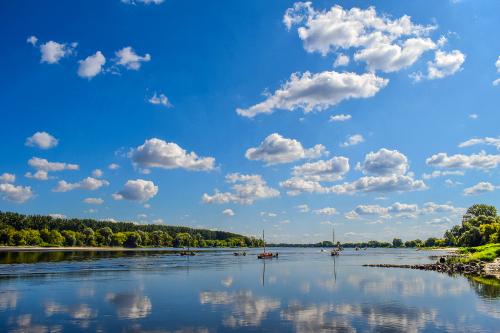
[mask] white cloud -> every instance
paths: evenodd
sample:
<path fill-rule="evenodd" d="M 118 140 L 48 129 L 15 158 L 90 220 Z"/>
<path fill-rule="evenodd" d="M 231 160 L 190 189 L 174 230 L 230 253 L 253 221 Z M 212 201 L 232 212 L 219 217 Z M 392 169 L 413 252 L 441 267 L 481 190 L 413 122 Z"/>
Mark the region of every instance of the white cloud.
<path fill-rule="evenodd" d="M 55 64 L 59 62 L 59 60 L 72 54 L 77 44 L 75 43 L 68 45 L 64 43 L 60 43 L 52 41 L 48 41 L 40 46 L 41 58 L 41 63 L 45 62 L 49 64 Z"/>
<path fill-rule="evenodd" d="M 13 174 L 8 173 L 4 173 L 0 175 L 0 183 L 14 183 L 16 178 L 17 177 Z"/>
<path fill-rule="evenodd" d="M 481 194 L 489 192 L 492 192 L 499 188 L 499 186 L 495 186 L 492 184 L 488 182 L 480 182 L 475 185 L 464 189 L 463 193 L 468 196 Z"/>
<path fill-rule="evenodd" d="M 29 186 L 16 186 L 12 184 L 8 183 L 0 184 L 0 195 L 2 199 L 18 203 L 24 203 L 35 195 Z"/>
<path fill-rule="evenodd" d="M 92 171 L 92 176 L 96 178 L 99 178 L 103 176 L 103 171 L 100 169 L 96 169 Z"/>
<path fill-rule="evenodd" d="M 66 215 L 58 213 L 51 213 L 53 214 L 49 214 L 49 216 L 55 219 L 66 219 L 67 217 Z"/>
<path fill-rule="evenodd" d="M 378 42 L 367 47 L 355 53 L 354 58 L 357 61 L 361 61 L 366 62 L 368 69 L 372 71 L 379 70 L 386 72 L 394 72 L 408 67 L 412 65 L 421 57 L 423 53 L 436 48 L 435 42 L 428 38 L 409 38 L 400 45 L 387 42 Z"/>
<path fill-rule="evenodd" d="M 329 121 L 332 122 L 344 122 L 349 120 L 353 118 L 352 117 L 350 114 L 337 114 L 339 115 L 334 115 L 330 116 Z"/>
<path fill-rule="evenodd" d="M 28 172 L 25 173 L 25 177 L 35 179 L 44 181 L 49 179 L 48 173 L 47 171 L 39 170 L 34 173 Z"/>
<path fill-rule="evenodd" d="M 120 168 L 120 166 L 119 165 L 115 163 L 112 163 L 108 165 L 108 169 L 111 170 L 116 170 Z"/>
<path fill-rule="evenodd" d="M 337 67 L 346 66 L 349 64 L 350 60 L 349 56 L 345 54 L 342 53 L 337 56 L 335 61 L 333 65 L 333 67 Z"/>
<path fill-rule="evenodd" d="M 354 210 L 354 212 L 358 215 L 370 215 L 383 216 L 388 214 L 389 210 L 388 208 L 377 205 L 358 205 Z"/>
<path fill-rule="evenodd" d="M 346 141 L 340 144 L 341 147 L 347 147 L 356 145 L 361 143 L 365 141 L 364 137 L 360 134 L 356 134 L 348 137 Z"/>
<path fill-rule="evenodd" d="M 220 192 L 216 190 L 213 195 L 203 194 L 202 199 L 203 203 L 228 203 L 232 202 L 242 204 L 250 204 L 259 199 L 273 198 L 279 196 L 279 191 L 273 188 L 269 187 L 260 175 L 248 175 L 236 173 L 226 175 L 226 182 L 233 185 L 231 187 L 234 192 Z"/>
<path fill-rule="evenodd" d="M 100 205 L 104 203 L 104 200 L 100 198 L 96 198 L 88 197 L 90 198 L 86 198 L 82 201 L 85 203 L 90 204 Z"/>
<path fill-rule="evenodd" d="M 135 180 L 128 180 L 122 190 L 112 195 L 115 200 L 127 200 L 144 202 L 147 201 L 153 197 L 158 193 L 158 187 L 151 181 L 140 179 Z"/>
<path fill-rule="evenodd" d="M 329 10 L 321 11 L 315 10 L 310 2 L 296 3 L 293 8 L 289 8 L 286 12 L 283 20 L 288 29 L 293 25 L 303 24 L 298 28 L 299 37 L 304 43 L 304 48 L 309 52 L 318 52 L 324 55 L 340 48 L 345 49 L 370 46 L 381 42 L 390 43 L 403 36 L 420 36 L 432 31 L 436 27 L 417 25 L 413 24 L 410 17 L 406 15 L 394 20 L 385 15 L 378 15 L 374 7 L 370 7 L 365 10 L 355 7 L 349 10 L 345 10 L 340 5 L 332 6 Z"/>
<path fill-rule="evenodd" d="M 223 214 L 227 216 L 234 216 L 235 214 L 233 210 L 231 209 L 226 209 L 222 211 L 222 215 Z"/>
<path fill-rule="evenodd" d="M 49 162 L 48 160 L 36 157 L 32 157 L 28 162 L 28 164 L 34 168 L 39 170 L 50 171 L 74 170 L 78 170 L 79 166 L 75 164 L 69 164 L 62 162 Z"/>
<path fill-rule="evenodd" d="M 284 163 L 288 163 L 306 158 L 316 158 L 328 153 L 323 145 L 319 144 L 306 150 L 298 140 L 285 138 L 278 133 L 274 133 L 265 138 L 265 139 L 257 148 L 249 148 L 246 152 L 245 157 L 250 160 L 258 160 L 266 162 L 269 165 Z"/>
<path fill-rule="evenodd" d="M 500 155 L 488 155 L 483 151 L 478 154 L 467 155 L 459 154 L 448 156 L 447 153 L 439 153 L 432 156 L 426 159 L 426 164 L 429 165 L 442 168 L 469 169 L 481 169 L 483 170 L 496 168 L 500 162 Z"/>
<path fill-rule="evenodd" d="M 462 69 L 461 67 L 464 62 L 466 57 L 463 53 L 458 50 L 454 50 L 450 52 L 437 51 L 435 54 L 435 58 L 434 61 L 428 63 L 428 73 L 427 78 L 432 80 L 433 79 L 438 79 L 455 74 L 458 71 Z"/>
<path fill-rule="evenodd" d="M 428 202 L 421 208 L 416 204 L 411 204 L 396 202 L 390 206 L 386 207 L 378 205 L 359 205 L 351 211 L 345 214 L 345 217 L 349 219 L 355 219 L 365 217 L 374 218 L 382 218 L 386 219 L 393 218 L 415 218 L 419 215 L 434 214 L 442 214 L 444 213 L 457 215 L 463 213 L 464 209 L 459 207 L 455 207 L 451 205 L 445 204 L 440 205 L 432 202 Z"/>
<path fill-rule="evenodd" d="M 308 163 L 299 166 L 295 166 L 292 171 L 292 176 L 300 178 L 308 181 L 323 182 L 331 182 L 336 181 L 342 179 L 345 174 L 349 171 L 349 159 L 345 157 L 341 156 L 336 156 L 328 160 L 321 160 L 316 162 Z"/>
<path fill-rule="evenodd" d="M 314 214 L 321 215 L 325 215 L 329 216 L 334 215 L 338 213 L 336 209 L 337 208 L 330 207 L 327 207 L 319 209 L 313 211 Z"/>
<path fill-rule="evenodd" d="M 500 78 L 498 79 L 497 79 L 492 82 L 493 86 L 497 86 L 500 85 Z"/>
<path fill-rule="evenodd" d="M 371 174 L 380 176 L 395 175 L 402 175 L 406 173 L 409 168 L 408 161 L 407 157 L 403 154 L 396 150 L 390 150 L 383 148 L 376 152 L 371 152 L 366 155 L 363 163 L 357 165 L 357 169 L 362 171 L 365 174 Z"/>
<path fill-rule="evenodd" d="M 306 213 L 310 211 L 310 209 L 307 204 L 302 204 L 295 207 L 302 213 Z"/>
<path fill-rule="evenodd" d="M 168 108 L 172 107 L 172 105 L 169 100 L 167 96 L 161 93 L 162 94 L 157 95 L 157 93 L 153 93 L 155 94 L 147 101 L 151 104 L 156 105 L 160 105 L 165 107 Z"/>
<path fill-rule="evenodd" d="M 134 164 L 142 168 L 147 168 L 154 167 L 168 169 L 174 169 L 179 168 L 197 171 L 208 171 L 214 169 L 215 159 L 212 157 L 200 157 L 194 152 L 189 153 L 175 143 L 170 143 L 157 138 L 151 138 L 153 139 L 146 140 L 143 145 L 131 150 L 129 156 L 132 160 Z"/>
<path fill-rule="evenodd" d="M 98 179 L 90 177 L 88 177 L 76 183 L 69 183 L 63 180 L 59 181 L 57 187 L 52 190 L 55 192 L 65 192 L 70 191 L 76 189 L 93 190 L 97 190 L 103 186 L 108 186 L 109 182 L 105 180 Z"/>
<path fill-rule="evenodd" d="M 164 2 L 164 0 L 121 0 L 122 3 L 127 4 L 134 5 L 138 3 L 147 4 L 145 5 L 153 4 L 158 5 Z"/>
<path fill-rule="evenodd" d="M 36 132 L 36 133 L 26 139 L 25 145 L 28 146 L 33 147 L 37 147 L 41 149 L 49 149 L 54 147 L 58 145 L 58 140 L 47 132 Z"/>
<path fill-rule="evenodd" d="M 333 71 L 326 71 L 321 73 L 313 74 L 309 72 L 292 74 L 289 81 L 284 84 L 264 101 L 246 109 L 237 108 L 237 113 L 242 116 L 252 118 L 259 114 L 270 114 L 279 109 L 290 111 L 301 109 L 305 112 L 320 111 L 333 106 L 345 100 L 353 98 L 365 98 L 372 97 L 388 84 L 388 80 L 377 76 L 372 73 L 359 74 L 347 72 L 341 73 Z"/>
<path fill-rule="evenodd" d="M 103 71 L 103 67 L 106 63 L 106 59 L 101 51 L 97 51 L 94 55 L 89 56 L 83 60 L 79 61 L 78 75 L 83 78 L 91 79 Z"/>
<path fill-rule="evenodd" d="M 32 35 L 33 36 L 28 37 L 26 41 L 28 43 L 34 46 L 36 46 L 37 42 L 38 42 L 38 38 L 36 36 Z"/>
<path fill-rule="evenodd" d="M 500 55 L 495 63 L 495 66 L 497 70 L 498 73 L 500 73 Z"/>
<path fill-rule="evenodd" d="M 132 47 L 128 46 L 116 52 L 115 54 L 117 57 L 116 63 L 130 70 L 137 70 L 141 68 L 141 63 L 145 62 L 149 62 L 151 60 L 151 56 L 148 54 L 143 55 L 145 56 L 140 56 L 136 54 Z"/>
<path fill-rule="evenodd" d="M 500 150 L 500 137 L 496 138 L 489 137 L 486 137 L 482 138 L 473 138 L 459 144 L 458 147 L 463 148 L 481 144 L 493 146 L 499 150 Z"/>
<path fill-rule="evenodd" d="M 433 202 L 426 202 L 423 206 L 422 212 L 425 213 L 445 213 L 462 214 L 465 210 L 464 208 L 460 207 L 455 207 L 449 204 L 437 204 Z"/>
<path fill-rule="evenodd" d="M 474 120 L 479 118 L 479 115 L 474 113 L 472 114 L 470 114 L 469 117 L 470 119 L 474 119 Z"/>
<path fill-rule="evenodd" d="M 423 179 L 431 179 L 439 177 L 448 176 L 463 176 L 465 173 L 462 171 L 446 171 L 436 170 L 429 174 L 425 173 L 422 176 Z"/>

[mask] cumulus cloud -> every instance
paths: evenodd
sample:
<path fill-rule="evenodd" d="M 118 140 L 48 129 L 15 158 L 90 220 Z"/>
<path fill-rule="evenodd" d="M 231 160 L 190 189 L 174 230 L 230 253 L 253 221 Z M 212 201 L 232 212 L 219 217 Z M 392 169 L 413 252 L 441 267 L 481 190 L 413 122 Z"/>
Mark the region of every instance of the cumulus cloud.
<path fill-rule="evenodd" d="M 209 171 L 214 169 L 215 159 L 212 157 L 200 157 L 194 152 L 188 152 L 175 143 L 167 142 L 157 138 L 153 138 L 145 141 L 143 145 L 131 150 L 129 156 L 132 160 L 134 164 L 142 168 L 147 168 L 154 167 L 168 169 L 174 169 L 179 168 L 196 171 Z"/>
<path fill-rule="evenodd" d="M 497 79 L 492 82 L 493 86 L 497 86 L 500 85 L 500 78 L 498 79 Z"/>
<path fill-rule="evenodd" d="M 295 207 L 302 213 L 306 213 L 310 211 L 310 209 L 308 205 L 306 204 L 302 204 Z"/>
<path fill-rule="evenodd" d="M 0 183 L 0 195 L 2 199 L 17 203 L 23 203 L 25 202 L 34 196 L 34 192 L 32 191 L 31 187 L 27 186 L 18 186 L 8 183 Z"/>
<path fill-rule="evenodd" d="M 54 147 L 58 145 L 58 140 L 53 136 L 46 132 L 37 132 L 32 135 L 32 136 L 27 138 L 24 145 L 32 147 L 37 147 L 41 149 L 49 149 Z"/>
<path fill-rule="evenodd" d="M 40 45 L 41 59 L 41 63 L 55 64 L 59 62 L 62 58 L 72 55 L 78 43 L 73 43 L 69 45 L 64 43 L 60 43 L 53 41 L 49 41 Z M 31 44 L 34 40 L 35 44 L 37 40 L 32 39 L 33 35 L 28 40 Z M 31 43 L 29 40 L 31 39 Z"/>
<path fill-rule="evenodd" d="M 414 24 L 409 16 L 405 15 L 395 20 L 386 15 L 378 15 L 374 7 L 366 9 L 354 8 L 347 10 L 337 5 L 332 7 L 328 10 L 321 11 L 315 10 L 310 2 L 297 3 L 286 11 L 283 21 L 289 30 L 294 24 L 299 26 L 297 31 L 300 39 L 303 41 L 305 50 L 309 52 L 318 52 L 323 55 L 343 49 L 344 50 L 355 49 L 354 59 L 365 62 L 369 70 L 381 70 L 387 72 L 397 71 L 410 66 L 416 62 L 424 53 L 437 47 L 435 43 L 429 38 L 425 37 L 430 31 L 435 30 L 435 26 L 424 26 Z"/>
<path fill-rule="evenodd" d="M 352 117 L 350 114 L 337 114 L 339 115 L 334 115 L 330 116 L 329 121 L 332 122 L 344 122 L 349 120 L 353 118 Z"/>
<path fill-rule="evenodd" d="M 340 144 L 341 147 L 347 147 L 356 145 L 361 143 L 365 141 L 364 137 L 360 134 L 355 134 L 355 135 L 348 136 L 346 141 Z"/>
<path fill-rule="evenodd" d="M 106 63 L 106 59 L 101 51 L 97 51 L 94 55 L 89 56 L 83 60 L 79 61 L 78 75 L 83 78 L 91 79 L 103 71 L 103 67 Z"/>
<path fill-rule="evenodd" d="M 14 183 L 16 178 L 17 177 L 13 174 L 8 173 L 4 173 L 0 175 L 0 183 Z"/>
<path fill-rule="evenodd" d="M 350 168 L 348 158 L 341 156 L 336 156 L 328 160 L 321 160 L 316 162 L 306 163 L 302 165 L 296 166 L 292 169 L 292 176 L 303 179 L 307 181 L 322 182 L 331 182 L 339 180 L 343 178 Z"/>
<path fill-rule="evenodd" d="M 143 55 L 145 56 L 140 56 L 136 53 L 132 47 L 128 46 L 123 48 L 115 53 L 116 57 L 117 57 L 116 62 L 117 64 L 125 67 L 130 70 L 136 70 L 140 69 L 142 62 L 148 62 L 151 60 L 151 56 L 148 54 Z"/>
<path fill-rule="evenodd" d="M 265 138 L 265 139 L 258 147 L 250 148 L 246 151 L 245 157 L 250 160 L 258 160 L 266 162 L 269 165 L 285 163 L 288 163 L 302 159 L 309 158 L 316 158 L 328 153 L 323 145 L 319 144 L 306 150 L 298 140 L 285 138 L 278 133 L 274 133 Z"/>
<path fill-rule="evenodd" d="M 318 209 L 313 211 L 314 214 L 320 215 L 324 215 L 329 216 L 334 215 L 338 213 L 336 209 L 337 208 L 329 207 L 323 207 L 325 208 Z"/>
<path fill-rule="evenodd" d="M 150 98 L 148 100 L 149 103 L 155 105 L 159 105 L 168 108 L 172 107 L 172 105 L 169 100 L 167 96 L 162 93 L 158 95 L 155 92 L 154 95 Z"/>
<path fill-rule="evenodd" d="M 116 170 L 120 168 L 120 166 L 119 165 L 115 163 L 112 163 L 108 165 L 108 169 L 111 170 Z"/>
<path fill-rule="evenodd" d="M 92 171 L 92 176 L 96 178 L 99 178 L 103 176 L 103 171 L 100 169 L 96 169 Z"/>
<path fill-rule="evenodd" d="M 320 111 L 336 105 L 345 100 L 353 98 L 367 98 L 372 97 L 388 84 L 388 80 L 377 76 L 372 73 L 359 74 L 347 72 L 341 73 L 333 71 L 326 71 L 321 73 L 313 74 L 309 72 L 292 74 L 289 81 L 284 84 L 264 101 L 246 109 L 238 108 L 237 113 L 242 116 L 252 118 L 260 114 L 270 114 L 278 109 L 290 111 L 301 109 L 305 112 Z"/>
<path fill-rule="evenodd" d="M 466 56 L 458 50 L 454 50 L 450 52 L 437 51 L 435 54 L 435 58 L 434 61 L 428 63 L 428 73 L 427 78 L 432 80 L 433 79 L 438 79 L 455 74 L 458 71 L 462 69 L 462 65 L 465 61 Z"/>
<path fill-rule="evenodd" d="M 483 151 L 478 154 L 465 155 L 463 154 L 457 154 L 449 156 L 447 153 L 439 153 L 432 156 L 426 159 L 426 164 L 431 166 L 443 168 L 468 169 L 478 169 L 483 170 L 496 168 L 500 162 L 500 155 L 489 155 Z"/>
<path fill-rule="evenodd" d="M 100 205 L 104 203 L 104 200 L 100 198 L 95 198 L 89 197 L 84 199 L 83 202 L 89 204 Z"/>
<path fill-rule="evenodd" d="M 429 38 L 409 38 L 400 45 L 387 42 L 377 42 L 355 53 L 354 58 L 357 61 L 362 61 L 366 63 L 368 69 L 372 71 L 379 70 L 386 72 L 394 72 L 408 67 L 412 65 L 421 57 L 423 53 L 436 48 L 436 44 Z"/>
<path fill-rule="evenodd" d="M 38 171 L 33 174 L 28 172 L 24 175 L 28 178 L 33 178 L 39 180 L 45 180 L 49 179 L 48 174 L 50 172 L 62 171 L 67 170 L 73 170 L 71 171 L 79 170 L 79 165 L 75 164 L 70 164 L 62 162 L 49 162 L 48 160 L 36 157 L 32 157 L 28 162 L 28 166 L 29 165 Z"/>
<path fill-rule="evenodd" d="M 483 194 L 483 193 L 492 192 L 499 188 L 500 188 L 499 186 L 495 186 L 489 182 L 480 182 L 475 185 L 464 189 L 463 194 L 467 196 Z"/>
<path fill-rule="evenodd" d="M 335 61 L 334 62 L 333 66 L 336 67 L 346 66 L 349 64 L 350 60 L 349 56 L 345 54 L 342 53 L 337 56 Z"/>
<path fill-rule="evenodd" d="M 486 137 L 482 138 L 473 138 L 463 142 L 459 144 L 459 148 L 469 147 L 477 145 L 487 145 L 492 146 L 499 150 L 500 150 L 500 137 L 496 138 L 490 137 Z"/>
<path fill-rule="evenodd" d="M 393 218 L 415 218 L 420 215 L 435 214 L 443 213 L 450 214 L 461 214 L 465 209 L 447 204 L 437 204 L 433 202 L 427 202 L 421 208 L 416 204 L 412 204 L 396 202 L 391 205 L 386 207 L 378 205 L 358 205 L 351 211 L 345 214 L 345 217 L 349 219 L 366 218 L 382 218 L 386 219 Z"/>
<path fill-rule="evenodd" d="M 429 174 L 425 173 L 422 176 L 423 179 L 431 179 L 439 177 L 448 176 L 463 176 L 465 173 L 462 171 L 448 171 L 436 170 Z"/>
<path fill-rule="evenodd" d="M 376 152 L 371 152 L 366 155 L 363 163 L 357 165 L 357 169 L 361 171 L 365 174 L 369 174 L 381 176 L 394 175 L 403 175 L 408 171 L 409 167 L 408 161 L 407 157 L 403 154 L 396 150 L 390 150 L 383 148 Z"/>
<path fill-rule="evenodd" d="M 109 182 L 105 180 L 97 179 L 92 177 L 88 177 L 76 183 L 70 183 L 63 180 L 59 181 L 57 187 L 52 190 L 55 192 L 67 192 L 76 189 L 92 190 L 96 190 L 104 186 L 108 186 Z"/>
<path fill-rule="evenodd" d="M 222 211 L 222 214 L 228 216 L 234 216 L 235 214 L 233 210 L 231 209 L 226 209 Z"/>
<path fill-rule="evenodd" d="M 128 180 L 121 191 L 120 191 L 112 195 L 115 200 L 127 200 L 143 202 L 147 201 L 155 196 L 158 192 L 158 187 L 151 181 L 140 179 L 134 180 Z"/>
<path fill-rule="evenodd" d="M 32 35 L 27 38 L 26 42 L 34 46 L 36 46 L 37 42 L 38 42 L 38 38 L 36 36 Z"/>
<path fill-rule="evenodd" d="M 217 189 L 213 195 L 203 194 L 202 199 L 203 203 L 219 203 L 223 204 L 232 202 L 242 204 L 251 204 L 255 201 L 261 199 L 271 198 L 279 196 L 280 192 L 277 190 L 268 186 L 266 182 L 260 175 L 252 174 L 247 174 L 234 173 L 226 175 L 226 182 L 231 184 L 232 192 L 219 192 Z"/>

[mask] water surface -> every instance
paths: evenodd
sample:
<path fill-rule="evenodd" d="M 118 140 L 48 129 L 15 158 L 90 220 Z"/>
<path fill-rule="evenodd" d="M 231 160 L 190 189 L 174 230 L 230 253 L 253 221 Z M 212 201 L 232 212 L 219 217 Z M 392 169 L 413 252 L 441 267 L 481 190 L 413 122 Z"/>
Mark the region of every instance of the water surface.
<path fill-rule="evenodd" d="M 361 267 L 362 264 L 385 263 L 409 264 L 431 262 L 430 256 L 437 253 L 402 249 L 345 250 L 340 257 L 332 257 L 315 249 L 294 248 L 290 249 L 272 249 L 280 253 L 279 259 L 256 260 L 257 250 L 248 251 L 246 256 L 234 257 L 231 251 L 206 251 L 192 257 L 184 257 L 162 251 L 145 252 L 81 253 L 75 252 L 39 255 L 0 254 L 0 332 L 229 332 L 233 331 L 306 332 L 500 332 L 500 287 L 476 282 L 461 276 L 450 276 L 440 273 L 414 270 Z"/>

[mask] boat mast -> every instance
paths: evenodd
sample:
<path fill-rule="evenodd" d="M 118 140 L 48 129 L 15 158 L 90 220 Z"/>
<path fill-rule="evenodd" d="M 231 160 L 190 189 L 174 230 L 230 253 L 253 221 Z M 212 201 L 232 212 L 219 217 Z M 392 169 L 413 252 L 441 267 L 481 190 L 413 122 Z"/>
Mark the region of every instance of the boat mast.
<path fill-rule="evenodd" d="M 263 238 L 262 236 L 263 241 L 264 251 L 263 250 L 264 254 L 266 252 L 266 248 L 265 245 L 266 247 L 264 235 L 264 229 L 263 231 Z"/>
<path fill-rule="evenodd" d="M 334 247 L 334 242 L 335 236 L 334 227 L 332 227 L 332 247 Z"/>

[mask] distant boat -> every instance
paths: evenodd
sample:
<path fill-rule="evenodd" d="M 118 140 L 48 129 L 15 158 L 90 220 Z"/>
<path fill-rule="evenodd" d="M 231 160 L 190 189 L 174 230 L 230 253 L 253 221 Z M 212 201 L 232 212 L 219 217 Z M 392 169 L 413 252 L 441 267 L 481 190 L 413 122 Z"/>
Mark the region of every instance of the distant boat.
<path fill-rule="evenodd" d="M 246 256 L 246 252 L 244 251 L 242 252 L 235 252 L 233 253 L 235 257 L 236 256 Z"/>
<path fill-rule="evenodd" d="M 331 256 L 338 256 L 340 254 L 340 250 L 337 248 L 338 249 L 332 248 L 331 252 Z M 334 246 L 335 242 L 335 235 L 334 228 L 332 228 L 332 247 Z"/>
<path fill-rule="evenodd" d="M 267 259 L 275 257 L 278 257 L 278 253 L 274 254 L 271 252 L 266 252 L 265 244 L 264 229 L 263 232 L 262 237 L 264 245 L 263 248 L 263 252 L 257 255 L 258 259 Z"/>

